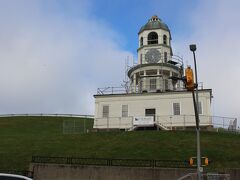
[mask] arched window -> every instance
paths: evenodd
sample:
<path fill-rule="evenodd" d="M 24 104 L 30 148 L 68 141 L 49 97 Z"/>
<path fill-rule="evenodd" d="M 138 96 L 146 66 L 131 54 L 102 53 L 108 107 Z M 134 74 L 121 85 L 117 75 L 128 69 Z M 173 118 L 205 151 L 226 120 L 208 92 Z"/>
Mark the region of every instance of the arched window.
<path fill-rule="evenodd" d="M 167 45 L 167 36 L 165 35 L 163 35 L 163 44 Z"/>
<path fill-rule="evenodd" d="M 140 47 L 143 46 L 143 37 L 141 37 L 140 40 Z"/>
<path fill-rule="evenodd" d="M 155 32 L 150 32 L 148 35 L 148 44 L 158 44 L 158 34 Z"/>

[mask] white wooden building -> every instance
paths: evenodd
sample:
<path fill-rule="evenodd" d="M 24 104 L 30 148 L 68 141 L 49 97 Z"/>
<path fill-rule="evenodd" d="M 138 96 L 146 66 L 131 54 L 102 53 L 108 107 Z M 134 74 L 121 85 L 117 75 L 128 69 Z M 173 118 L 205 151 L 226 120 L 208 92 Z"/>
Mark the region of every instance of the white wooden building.
<path fill-rule="evenodd" d="M 110 92 L 108 88 L 103 89 L 99 89 L 98 94 L 94 95 L 95 101 L 95 111 L 94 128 L 99 129 L 118 129 L 133 130 L 142 127 L 153 127 L 168 130 L 173 129 L 193 127 L 195 126 L 195 121 L 192 94 L 184 89 L 182 82 L 170 80 L 170 76 L 181 77 L 183 76 L 183 62 L 181 58 L 173 55 L 171 44 L 171 34 L 168 26 L 164 23 L 157 16 L 153 16 L 144 26 L 142 26 L 138 34 L 139 43 L 138 54 L 138 64 L 132 67 L 128 71 L 128 76 L 130 80 L 130 86 L 123 91 L 115 91 L 116 89 L 112 88 Z M 211 107 L 212 89 L 199 89 L 199 102 L 200 126 L 205 127 L 212 126 L 211 115 Z"/>

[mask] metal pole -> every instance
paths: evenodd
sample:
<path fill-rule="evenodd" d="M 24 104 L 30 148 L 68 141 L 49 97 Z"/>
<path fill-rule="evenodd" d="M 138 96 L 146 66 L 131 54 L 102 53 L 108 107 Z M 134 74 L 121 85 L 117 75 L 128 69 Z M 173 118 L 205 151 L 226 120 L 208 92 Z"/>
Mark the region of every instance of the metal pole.
<path fill-rule="evenodd" d="M 190 45 L 190 49 L 193 53 L 194 59 L 195 77 L 196 89 L 196 98 L 195 109 L 196 125 L 197 144 L 197 174 L 198 180 L 201 180 L 201 175 L 202 171 L 201 166 L 201 159 L 200 142 L 200 133 L 199 124 L 198 103 L 198 84 L 197 71 L 196 56 L 195 58 L 196 45 Z M 193 94 L 194 98 L 195 97 L 194 95 L 194 91 Z"/>
<path fill-rule="evenodd" d="M 193 101 L 195 114 L 196 122 L 196 127 L 197 143 L 197 172 L 198 180 L 201 180 L 201 172 L 202 174 L 201 166 L 201 162 L 200 147 L 200 135 L 199 122 L 199 118 L 198 109 L 197 102 L 195 96 L 194 90 L 192 91 Z"/>

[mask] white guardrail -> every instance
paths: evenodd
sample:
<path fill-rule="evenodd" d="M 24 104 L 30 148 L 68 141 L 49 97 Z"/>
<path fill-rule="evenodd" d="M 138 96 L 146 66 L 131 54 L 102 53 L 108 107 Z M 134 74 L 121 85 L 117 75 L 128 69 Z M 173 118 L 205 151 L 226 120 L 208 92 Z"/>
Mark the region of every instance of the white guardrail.
<path fill-rule="evenodd" d="M 42 117 L 40 116 L 51 117 L 77 117 L 81 118 L 79 117 L 84 118 L 94 118 L 94 115 L 87 115 L 71 114 L 62 114 L 54 113 L 56 114 L 40 113 L 26 113 L 24 114 L 0 114 L 0 117 L 13 117 L 28 116 L 38 116 Z"/>

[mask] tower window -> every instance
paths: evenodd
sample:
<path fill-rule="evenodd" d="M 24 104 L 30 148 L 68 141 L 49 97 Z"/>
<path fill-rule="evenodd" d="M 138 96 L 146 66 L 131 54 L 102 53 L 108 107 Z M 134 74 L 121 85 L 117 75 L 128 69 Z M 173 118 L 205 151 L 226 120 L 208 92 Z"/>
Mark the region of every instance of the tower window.
<path fill-rule="evenodd" d="M 140 64 L 142 64 L 142 54 L 140 54 Z"/>
<path fill-rule="evenodd" d="M 140 40 L 140 47 L 143 46 L 143 37 L 141 37 Z"/>
<path fill-rule="evenodd" d="M 173 115 L 180 115 L 180 103 L 173 103 Z"/>
<path fill-rule="evenodd" d="M 167 52 L 164 52 L 164 62 L 167 62 Z"/>
<path fill-rule="evenodd" d="M 167 36 L 165 35 L 163 35 L 163 44 L 167 45 Z"/>
<path fill-rule="evenodd" d="M 164 82 L 165 82 L 165 90 L 169 90 L 169 86 L 168 81 L 166 78 Z"/>
<path fill-rule="evenodd" d="M 156 90 L 156 79 L 150 79 L 150 90 Z"/>
<path fill-rule="evenodd" d="M 158 44 L 158 34 L 155 32 L 150 32 L 148 35 L 148 44 Z"/>

